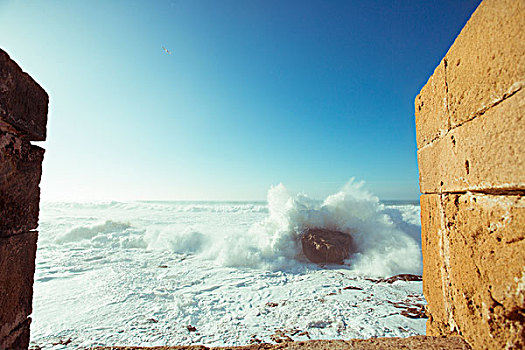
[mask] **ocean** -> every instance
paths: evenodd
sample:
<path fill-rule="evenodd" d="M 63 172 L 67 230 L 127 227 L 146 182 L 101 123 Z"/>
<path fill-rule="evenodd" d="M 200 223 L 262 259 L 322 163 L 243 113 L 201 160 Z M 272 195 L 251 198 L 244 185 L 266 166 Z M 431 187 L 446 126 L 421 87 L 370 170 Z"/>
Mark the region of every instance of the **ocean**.
<path fill-rule="evenodd" d="M 363 189 L 361 184 L 350 182 L 345 188 L 322 201 L 314 200 L 303 194 L 291 195 L 282 184 L 271 188 L 265 202 L 116 201 L 110 202 L 42 202 L 41 208 L 31 331 L 31 347 L 46 349 L 84 348 L 101 345 L 123 345 L 146 346 L 203 344 L 213 346 L 289 340 L 362 338 L 392 336 L 406 337 L 425 333 L 425 319 L 408 317 L 401 312 L 425 305 L 421 281 L 385 283 L 379 279 L 403 273 L 422 274 L 419 202 L 383 202 Z M 305 227 L 320 227 L 350 232 L 359 249 L 341 266 L 320 266 L 308 262 L 301 253 L 299 235 Z"/>

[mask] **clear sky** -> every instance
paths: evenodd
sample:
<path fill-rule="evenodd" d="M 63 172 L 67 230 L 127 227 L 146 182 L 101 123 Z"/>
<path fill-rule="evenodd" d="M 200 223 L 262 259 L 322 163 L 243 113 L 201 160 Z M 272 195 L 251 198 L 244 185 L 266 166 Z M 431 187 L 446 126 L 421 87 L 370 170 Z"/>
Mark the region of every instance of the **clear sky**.
<path fill-rule="evenodd" d="M 365 181 L 368 188 L 382 199 L 417 199 L 419 194 L 414 121 L 414 99 L 476 7 L 480 0 L 376 1 L 191 0 L 169 1 L 102 0 L 76 1 L 20 1 L 0 0 L 0 46 L 48 91 L 50 107 L 42 185 L 43 200 L 119 200 L 123 199 L 208 200 L 263 200 L 269 187 L 282 182 L 293 192 L 303 191 L 318 199 L 338 190 L 350 177 Z M 173 52 L 167 55 L 162 46 Z"/>

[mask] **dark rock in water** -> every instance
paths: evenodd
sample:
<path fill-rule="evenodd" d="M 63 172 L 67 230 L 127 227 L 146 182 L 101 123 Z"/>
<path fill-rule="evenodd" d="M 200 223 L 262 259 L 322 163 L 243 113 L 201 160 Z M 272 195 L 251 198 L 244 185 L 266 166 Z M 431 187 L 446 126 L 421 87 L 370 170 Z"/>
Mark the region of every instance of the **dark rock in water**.
<path fill-rule="evenodd" d="M 422 281 L 422 276 L 418 275 L 406 274 L 400 274 L 387 278 L 378 280 L 378 282 L 381 282 L 392 283 L 396 281 Z"/>
<path fill-rule="evenodd" d="M 423 306 L 419 307 L 412 307 L 405 309 L 407 310 L 402 310 L 400 314 L 406 317 L 416 319 L 423 318 L 427 318 L 426 312 Z"/>
<path fill-rule="evenodd" d="M 348 287 L 344 287 L 343 290 L 362 290 L 364 289 L 359 287 L 353 286 L 346 286 Z"/>
<path fill-rule="evenodd" d="M 62 345 L 68 345 L 72 342 L 71 338 L 66 339 L 68 340 L 64 340 L 62 339 L 55 343 L 52 343 L 53 346 Z"/>
<path fill-rule="evenodd" d="M 303 232 L 301 239 L 303 252 L 308 259 L 314 263 L 337 264 L 343 264 L 344 261 L 354 249 L 354 246 L 352 238 L 349 234 L 342 232 L 319 228 L 310 228 Z"/>

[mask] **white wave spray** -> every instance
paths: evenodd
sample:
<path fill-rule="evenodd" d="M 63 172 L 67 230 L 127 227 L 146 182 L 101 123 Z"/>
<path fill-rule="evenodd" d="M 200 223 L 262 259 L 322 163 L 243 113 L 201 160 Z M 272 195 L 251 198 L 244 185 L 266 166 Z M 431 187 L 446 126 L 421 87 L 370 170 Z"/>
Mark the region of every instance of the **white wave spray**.
<path fill-rule="evenodd" d="M 341 231 L 352 235 L 357 246 L 357 251 L 349 257 L 345 264 L 359 273 L 370 275 L 385 276 L 400 273 L 421 273 L 421 260 L 420 245 L 408 233 L 403 231 L 394 223 L 377 197 L 363 189 L 363 183 L 351 180 L 341 191 L 328 197 L 322 202 L 314 200 L 303 194 L 291 195 L 282 183 L 268 190 L 268 217 L 261 222 L 254 224 L 247 233 L 231 234 L 221 237 L 214 237 L 213 242 L 205 254 L 216 259 L 222 264 L 229 266 L 242 266 L 276 268 L 287 268 L 305 262 L 300 245 L 300 234 L 307 228 L 324 228 Z"/>

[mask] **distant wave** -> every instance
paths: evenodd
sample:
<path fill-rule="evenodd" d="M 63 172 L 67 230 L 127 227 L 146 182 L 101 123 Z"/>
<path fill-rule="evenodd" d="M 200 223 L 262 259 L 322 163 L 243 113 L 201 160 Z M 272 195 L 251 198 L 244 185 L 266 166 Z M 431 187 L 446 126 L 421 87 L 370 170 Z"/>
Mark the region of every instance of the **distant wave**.
<path fill-rule="evenodd" d="M 175 206 L 176 211 L 181 212 L 214 212 L 218 213 L 241 212 L 246 212 L 267 213 L 268 209 L 266 205 L 240 204 L 234 205 L 224 204 L 220 204 L 206 205 L 195 204 L 191 204 L 182 206 Z"/>
<path fill-rule="evenodd" d="M 59 244 L 78 244 L 82 246 L 108 247 L 113 247 L 116 245 L 122 248 L 146 248 L 147 244 L 143 239 L 144 230 L 138 230 L 132 227 L 129 223 L 124 223 L 109 220 L 102 224 L 90 226 L 82 226 L 74 228 L 61 235 L 55 236 L 54 243 Z"/>
<path fill-rule="evenodd" d="M 127 202 L 110 201 L 106 202 L 43 202 L 42 205 L 50 208 L 62 210 L 75 209 L 84 209 L 88 210 L 99 209 L 146 210 L 154 212 L 158 211 L 179 212 L 214 212 L 218 213 L 222 212 L 226 213 L 239 212 L 267 213 L 268 209 L 266 203 L 258 202 L 199 202 L 177 201 L 145 201 Z"/>
<path fill-rule="evenodd" d="M 71 230 L 67 232 L 63 235 L 56 238 L 55 241 L 57 243 L 62 243 L 78 241 L 86 239 L 90 239 L 100 234 L 105 234 L 119 231 L 123 231 L 131 227 L 128 223 L 124 223 L 116 222 L 109 220 L 104 223 L 104 224 L 87 227 L 78 227 Z"/>

